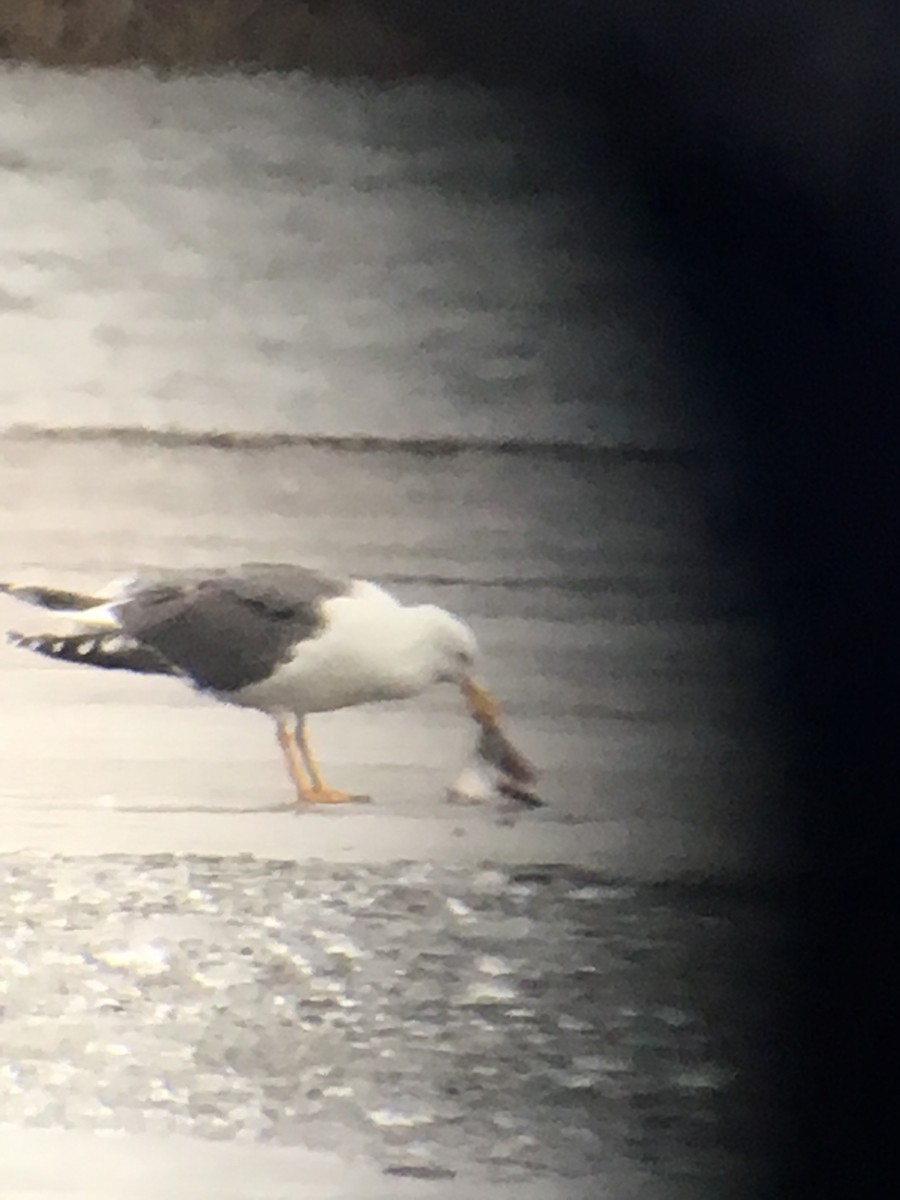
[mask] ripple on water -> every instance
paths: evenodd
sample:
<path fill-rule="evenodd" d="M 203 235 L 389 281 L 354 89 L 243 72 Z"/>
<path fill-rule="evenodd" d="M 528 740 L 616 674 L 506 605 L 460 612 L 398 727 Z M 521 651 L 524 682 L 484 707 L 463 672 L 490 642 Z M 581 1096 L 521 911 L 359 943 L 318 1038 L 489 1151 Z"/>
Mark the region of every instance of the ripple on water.
<path fill-rule="evenodd" d="M 483 974 L 494 977 L 501 976 L 507 976 L 513 974 L 514 968 L 507 960 L 496 955 L 482 954 L 476 960 L 475 965 L 477 970 Z"/>
<path fill-rule="evenodd" d="M 541 1171 L 593 1174 L 600 1161 L 598 1148 L 584 1132 L 591 1104 L 616 1102 L 643 1120 L 628 1098 L 640 1096 L 663 1111 L 674 1147 L 697 1147 L 717 1137 L 713 1114 L 727 1093 L 732 1110 L 740 1075 L 712 1034 L 702 1006 L 714 1002 L 726 1019 L 733 1010 L 716 972 L 745 959 L 747 943 L 738 924 L 698 925 L 691 910 L 647 902 L 553 867 L 510 883 L 509 872 L 491 867 L 344 868 L 339 880 L 328 864 L 267 863 L 249 859 L 114 858 L 72 861 L 19 855 L 0 864 L 0 908 L 12 914 L 0 964 L 5 1063 L 0 1068 L 0 1121 L 110 1130 L 136 1128 L 192 1135 L 334 1145 L 343 1152 L 369 1153 L 386 1166 L 465 1162 L 503 1166 L 496 1178 Z M 684 946 L 705 969 L 703 995 L 659 963 L 676 961 Z"/>
<path fill-rule="evenodd" d="M 471 981 L 460 994 L 459 1003 L 463 1006 L 479 1007 L 483 1006 L 506 1005 L 515 1000 L 517 995 L 515 987 L 506 980 L 491 978 Z"/>
<path fill-rule="evenodd" d="M 171 969 L 171 948 L 153 941 L 128 945 L 116 944 L 102 946 L 94 950 L 94 958 L 115 969 L 119 969 L 140 977 L 152 977 L 166 974 Z"/>
<path fill-rule="evenodd" d="M 431 1125 L 435 1119 L 435 1113 L 422 1109 L 414 1109 L 394 1107 L 383 1107 L 368 1111 L 368 1117 L 372 1124 L 384 1129 L 408 1129 L 419 1128 Z"/>

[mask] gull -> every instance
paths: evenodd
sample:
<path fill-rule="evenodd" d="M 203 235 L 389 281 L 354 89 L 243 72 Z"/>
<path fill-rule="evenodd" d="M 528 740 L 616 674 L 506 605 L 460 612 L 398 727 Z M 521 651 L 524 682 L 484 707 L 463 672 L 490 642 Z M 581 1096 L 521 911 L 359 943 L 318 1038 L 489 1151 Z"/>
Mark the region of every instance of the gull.
<path fill-rule="evenodd" d="M 0 592 L 75 621 L 74 632 L 28 635 L 8 633 L 10 643 L 56 660 L 146 674 L 174 676 L 215 700 L 264 712 L 274 717 L 279 744 L 300 804 L 336 804 L 365 798 L 326 785 L 311 749 L 306 728 L 307 715 L 378 701 L 412 698 L 439 683 L 458 685 L 469 712 L 484 732 L 499 731 L 499 704 L 474 675 L 478 651 L 474 634 L 460 618 L 431 604 L 405 605 L 376 583 L 361 579 L 338 579 L 299 564 L 246 563 L 233 568 L 159 570 L 120 579 L 93 595 L 58 588 L 1 583 Z M 520 778 L 534 778 L 529 765 L 519 759 Z"/>

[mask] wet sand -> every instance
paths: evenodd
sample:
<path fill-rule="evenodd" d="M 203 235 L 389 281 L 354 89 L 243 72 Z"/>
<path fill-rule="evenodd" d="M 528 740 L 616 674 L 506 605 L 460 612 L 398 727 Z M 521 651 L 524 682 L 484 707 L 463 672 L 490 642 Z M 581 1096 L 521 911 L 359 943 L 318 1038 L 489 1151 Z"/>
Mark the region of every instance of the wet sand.
<path fill-rule="evenodd" d="M 0 451 L 0 560 L 4 577 L 91 587 L 140 563 L 186 564 L 289 559 L 383 580 L 405 598 L 441 603 L 469 620 L 483 644 L 485 677 L 506 703 L 511 732 L 542 771 L 543 810 L 510 818 L 495 804 L 472 809 L 448 805 L 444 798 L 475 741 L 456 693 L 445 688 L 414 704 L 387 705 L 314 717 L 311 727 L 324 770 L 335 785 L 371 795 L 371 806 L 296 814 L 270 723 L 263 717 L 212 703 L 175 682 L 60 665 L 0 645 L 0 710 L 3 767 L 0 848 L 84 853 L 162 851 L 375 861 L 415 859 L 571 862 L 637 878 L 765 872 L 779 859 L 777 721 L 763 701 L 770 648 L 765 630 L 747 610 L 740 573 L 712 557 L 695 472 L 681 464 L 465 452 L 431 457 L 400 451 L 342 453 L 314 445 L 248 450 L 120 444 L 114 439 L 65 444 L 6 437 Z M 44 613 L 0 597 L 4 626 L 31 631 L 46 625 Z"/>

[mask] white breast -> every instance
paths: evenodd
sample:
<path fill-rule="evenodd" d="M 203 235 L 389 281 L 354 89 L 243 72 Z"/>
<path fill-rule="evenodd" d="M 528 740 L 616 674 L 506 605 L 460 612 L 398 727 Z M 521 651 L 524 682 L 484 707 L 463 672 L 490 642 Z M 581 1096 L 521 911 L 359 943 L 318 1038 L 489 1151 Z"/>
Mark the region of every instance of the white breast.
<path fill-rule="evenodd" d="M 271 712 L 287 711 L 300 714 L 335 709 L 379 700 L 404 698 L 417 693 L 430 682 L 427 665 L 418 649 L 418 638 L 414 635 L 412 613 L 377 586 L 357 580 L 349 594 L 324 601 L 323 610 L 327 624 L 319 635 L 299 643 L 290 662 L 280 667 L 272 677 L 243 689 L 239 694 L 222 697 L 234 703 Z"/>

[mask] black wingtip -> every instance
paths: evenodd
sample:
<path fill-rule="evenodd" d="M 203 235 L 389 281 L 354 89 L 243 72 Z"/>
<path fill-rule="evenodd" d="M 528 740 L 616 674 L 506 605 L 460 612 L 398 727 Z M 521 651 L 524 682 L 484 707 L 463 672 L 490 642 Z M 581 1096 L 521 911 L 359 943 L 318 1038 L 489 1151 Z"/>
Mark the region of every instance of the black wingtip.
<path fill-rule="evenodd" d="M 27 636 L 14 631 L 7 634 L 7 641 L 11 644 L 54 660 L 114 670 L 125 670 L 143 674 L 172 675 L 176 670 L 152 649 L 117 631 L 103 631 L 60 636 L 49 633 Z"/>
<path fill-rule="evenodd" d="M 19 585 L 8 581 L 0 584 L 1 591 L 24 603 L 55 611 L 82 611 L 99 605 L 103 602 L 97 597 L 62 589 L 37 585 Z"/>
<path fill-rule="evenodd" d="M 42 635 L 28 635 L 15 631 L 7 631 L 6 640 L 10 646 L 36 651 L 47 655 L 49 645 L 55 639 Z"/>

